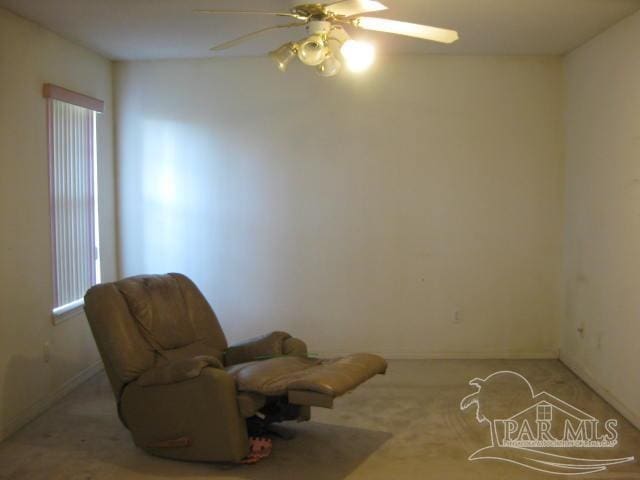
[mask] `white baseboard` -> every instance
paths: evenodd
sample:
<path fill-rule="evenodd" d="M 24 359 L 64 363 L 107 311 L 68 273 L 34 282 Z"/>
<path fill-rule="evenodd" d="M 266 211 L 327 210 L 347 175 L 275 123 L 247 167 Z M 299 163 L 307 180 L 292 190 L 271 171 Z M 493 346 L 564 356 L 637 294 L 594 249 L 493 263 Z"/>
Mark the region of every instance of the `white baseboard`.
<path fill-rule="evenodd" d="M 103 363 L 99 361 L 83 370 L 67 381 L 58 388 L 28 407 L 19 414 L 8 420 L 6 424 L 0 427 L 0 441 L 2 441 L 36 418 L 47 410 L 56 402 L 103 369 Z"/>
<path fill-rule="evenodd" d="M 453 360 L 504 359 L 535 359 L 539 360 L 544 359 L 551 359 L 555 360 L 559 358 L 559 354 L 556 350 L 528 352 L 508 351 L 476 352 L 467 351 L 455 352 L 397 352 L 369 351 L 389 360 L 442 360 L 440 359 Z M 312 349 L 311 355 L 316 354 L 321 357 L 329 358 L 347 355 L 355 352 L 323 351 L 315 351 Z"/>
<path fill-rule="evenodd" d="M 590 387 L 599 395 L 612 406 L 623 416 L 637 428 L 640 429 L 640 414 L 634 411 L 630 408 L 613 393 L 605 387 L 583 367 L 579 363 L 562 352 L 560 354 L 560 361 L 570 370 Z"/>

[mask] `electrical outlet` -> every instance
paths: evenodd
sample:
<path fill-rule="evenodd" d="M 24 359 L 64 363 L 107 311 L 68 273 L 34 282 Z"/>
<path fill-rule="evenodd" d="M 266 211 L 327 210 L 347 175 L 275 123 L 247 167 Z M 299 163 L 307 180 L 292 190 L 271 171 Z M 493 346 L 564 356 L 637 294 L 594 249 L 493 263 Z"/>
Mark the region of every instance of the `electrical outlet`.
<path fill-rule="evenodd" d="M 49 343 L 48 341 L 44 343 L 43 348 L 43 359 L 45 363 L 49 363 L 51 358 L 51 354 L 50 341 Z"/>
<path fill-rule="evenodd" d="M 455 310 L 453 316 L 453 324 L 460 325 L 463 321 L 462 315 L 460 310 Z"/>

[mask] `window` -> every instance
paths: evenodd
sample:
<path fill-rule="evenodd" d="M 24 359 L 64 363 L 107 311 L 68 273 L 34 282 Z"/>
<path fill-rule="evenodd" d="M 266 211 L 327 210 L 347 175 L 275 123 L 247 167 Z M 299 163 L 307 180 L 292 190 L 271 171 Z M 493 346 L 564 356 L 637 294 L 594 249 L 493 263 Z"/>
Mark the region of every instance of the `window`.
<path fill-rule="evenodd" d="M 537 421 L 551 421 L 552 419 L 552 405 L 545 403 L 537 405 Z"/>
<path fill-rule="evenodd" d="M 47 83 L 44 88 L 44 95 L 47 99 L 48 135 L 50 190 L 51 231 L 53 279 L 53 319 L 61 320 L 76 313 L 83 304 L 83 298 L 87 289 L 100 281 L 100 273 L 97 196 L 96 153 L 96 112 L 103 112 L 103 102 Z"/>

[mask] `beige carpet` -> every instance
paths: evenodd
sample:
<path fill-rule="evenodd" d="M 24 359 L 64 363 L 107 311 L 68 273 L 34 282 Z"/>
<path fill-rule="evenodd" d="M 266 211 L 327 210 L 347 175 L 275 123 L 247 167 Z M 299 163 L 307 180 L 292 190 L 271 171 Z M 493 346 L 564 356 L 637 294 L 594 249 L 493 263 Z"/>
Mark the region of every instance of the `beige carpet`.
<path fill-rule="evenodd" d="M 536 391 L 544 390 L 600 419 L 615 418 L 619 420 L 619 446 L 612 449 L 583 449 L 582 456 L 609 457 L 640 456 L 640 433 L 558 361 L 443 361 L 392 361 L 387 376 L 379 376 L 337 402 L 333 410 L 314 409 L 312 422 L 287 425 L 298 434 L 294 441 L 275 440 L 273 456 L 258 465 L 246 466 L 180 463 L 152 457 L 135 448 L 127 432 L 118 421 L 111 392 L 104 374 L 97 375 L 39 418 L 0 445 L 0 479 L 158 479 L 169 478 L 192 479 L 216 478 L 225 479 L 320 479 L 324 480 L 353 479 L 425 479 L 452 480 L 564 478 L 527 469 L 521 466 L 494 460 L 468 461 L 468 455 L 491 442 L 489 428 L 476 422 L 474 410 L 459 411 L 460 400 L 475 390 L 467 384 L 474 377 L 485 377 L 498 370 L 513 370 L 525 375 Z M 588 479 L 640 479 L 640 467 L 637 462 L 611 466 L 607 471 L 577 477 Z M 495 398 L 496 406 L 505 399 Z"/>

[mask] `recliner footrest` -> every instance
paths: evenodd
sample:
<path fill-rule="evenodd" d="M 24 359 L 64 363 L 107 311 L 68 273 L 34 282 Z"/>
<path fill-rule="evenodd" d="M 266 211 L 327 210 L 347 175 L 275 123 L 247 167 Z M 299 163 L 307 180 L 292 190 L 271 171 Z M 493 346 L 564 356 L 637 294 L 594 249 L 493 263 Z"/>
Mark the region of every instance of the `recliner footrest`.
<path fill-rule="evenodd" d="M 267 396 L 280 396 L 287 395 L 290 403 L 300 405 L 319 406 L 331 408 L 334 398 L 341 396 L 375 375 L 385 373 L 387 365 L 384 359 L 376 355 L 360 353 L 334 359 L 324 360 L 291 356 L 283 356 L 261 361 L 250 362 L 229 367 L 227 371 L 235 378 L 238 390 L 257 393 Z"/>
<path fill-rule="evenodd" d="M 333 403 L 334 397 L 329 395 L 310 391 L 298 390 L 288 390 L 288 402 L 295 405 L 308 406 L 313 406 L 327 408 L 333 408 Z"/>

